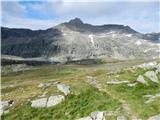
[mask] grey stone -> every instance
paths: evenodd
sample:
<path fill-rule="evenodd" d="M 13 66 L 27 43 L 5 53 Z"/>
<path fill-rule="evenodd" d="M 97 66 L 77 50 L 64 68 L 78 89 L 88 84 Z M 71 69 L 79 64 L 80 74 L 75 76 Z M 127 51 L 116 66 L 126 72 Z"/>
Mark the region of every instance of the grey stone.
<path fill-rule="evenodd" d="M 40 88 L 46 88 L 50 86 L 50 84 L 48 83 L 42 83 L 37 86 Z"/>
<path fill-rule="evenodd" d="M 94 120 L 105 120 L 104 114 L 105 113 L 100 111 L 96 111 L 91 113 L 91 118 Z"/>
<path fill-rule="evenodd" d="M 143 84 L 148 85 L 147 81 L 145 81 L 143 76 L 141 75 L 139 75 L 137 79 L 138 82 Z"/>
<path fill-rule="evenodd" d="M 57 87 L 57 89 L 64 93 L 66 95 L 68 95 L 70 92 L 70 86 L 63 84 L 58 84 Z"/>
<path fill-rule="evenodd" d="M 56 95 L 58 96 L 51 96 L 48 98 L 47 107 L 49 107 L 54 106 L 58 104 L 64 100 L 64 96 L 60 95 Z"/>
<path fill-rule="evenodd" d="M 159 83 L 158 78 L 156 75 L 157 74 L 153 71 L 147 71 L 144 75 L 152 81 L 152 82 Z"/>
<path fill-rule="evenodd" d="M 160 120 L 160 114 L 158 115 L 156 115 L 148 118 L 147 120 Z"/>
<path fill-rule="evenodd" d="M 124 81 L 116 80 L 110 80 L 112 81 L 107 81 L 107 84 L 122 84 L 129 83 L 129 81 L 125 80 Z"/>
<path fill-rule="evenodd" d="M 40 98 L 42 99 L 38 99 L 31 101 L 31 107 L 37 107 L 35 108 L 42 107 L 46 107 L 47 102 L 47 98 Z"/>

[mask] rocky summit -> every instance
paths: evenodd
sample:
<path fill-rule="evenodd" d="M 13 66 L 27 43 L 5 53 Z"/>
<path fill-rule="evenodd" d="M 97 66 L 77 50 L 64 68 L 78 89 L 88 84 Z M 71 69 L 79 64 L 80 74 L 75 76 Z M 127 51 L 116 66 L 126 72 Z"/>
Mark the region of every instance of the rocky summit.
<path fill-rule="evenodd" d="M 65 22 L 51 28 L 44 30 L 35 30 L 35 31 L 28 29 L 7 28 L 3 27 L 1 28 L 2 34 L 2 54 L 7 55 L 11 55 L 20 57 L 25 58 L 39 58 L 44 59 L 48 61 L 55 62 L 60 62 L 73 61 L 85 59 L 105 59 L 109 58 L 116 59 L 127 59 L 148 58 L 153 59 L 158 57 L 160 51 L 158 49 L 160 44 L 159 39 L 160 33 L 153 33 L 143 34 L 138 32 L 134 30 L 128 26 L 112 24 L 102 25 L 93 25 L 85 23 L 78 18 L 76 18 L 69 21 L 70 22 Z"/>

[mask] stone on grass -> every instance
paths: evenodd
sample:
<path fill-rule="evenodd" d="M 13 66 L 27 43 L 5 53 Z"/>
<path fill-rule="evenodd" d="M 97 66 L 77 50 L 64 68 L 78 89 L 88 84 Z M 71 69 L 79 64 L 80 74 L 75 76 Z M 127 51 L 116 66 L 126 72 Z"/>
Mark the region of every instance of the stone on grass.
<path fill-rule="evenodd" d="M 31 107 L 39 108 L 40 107 L 46 107 L 47 102 L 47 98 L 40 98 L 42 99 L 38 99 L 31 101 Z"/>
<path fill-rule="evenodd" d="M 148 118 L 147 120 L 160 120 L 160 114 L 158 115 L 156 115 Z"/>
<path fill-rule="evenodd" d="M 64 96 L 60 95 L 56 95 L 58 96 L 51 96 L 48 98 L 47 107 L 49 107 L 54 106 L 58 104 L 64 100 Z"/>
<path fill-rule="evenodd" d="M 144 63 L 140 65 L 137 66 L 140 68 L 151 69 L 156 67 L 157 63 L 156 61 L 152 61 L 154 62 Z"/>
<path fill-rule="evenodd" d="M 153 71 L 147 71 L 144 75 L 152 81 L 152 82 L 159 83 L 158 78 L 156 75 L 157 74 Z"/>
<path fill-rule="evenodd" d="M 107 81 L 107 84 L 112 84 L 110 85 L 115 84 L 126 84 L 130 82 L 126 80 L 122 81 L 118 80 L 110 80 L 112 81 Z"/>
<path fill-rule="evenodd" d="M 156 69 L 156 74 L 160 73 L 160 63 L 159 64 L 158 63 L 156 67 L 157 71 Z"/>
<path fill-rule="evenodd" d="M 91 113 L 91 118 L 94 120 L 105 120 L 104 114 L 105 113 L 100 111 L 96 111 Z"/>
<path fill-rule="evenodd" d="M 141 75 L 139 75 L 137 79 L 138 82 L 143 84 L 148 85 L 147 81 L 145 81 L 143 76 Z"/>
<path fill-rule="evenodd" d="M 57 87 L 57 89 L 64 93 L 66 95 L 68 95 L 70 92 L 70 86 L 63 84 L 58 84 Z"/>
<path fill-rule="evenodd" d="M 37 86 L 40 88 L 46 88 L 50 86 L 50 84 L 48 83 L 42 83 Z"/>
<path fill-rule="evenodd" d="M 126 117 L 124 116 L 119 116 L 118 115 L 117 120 L 126 120 Z"/>

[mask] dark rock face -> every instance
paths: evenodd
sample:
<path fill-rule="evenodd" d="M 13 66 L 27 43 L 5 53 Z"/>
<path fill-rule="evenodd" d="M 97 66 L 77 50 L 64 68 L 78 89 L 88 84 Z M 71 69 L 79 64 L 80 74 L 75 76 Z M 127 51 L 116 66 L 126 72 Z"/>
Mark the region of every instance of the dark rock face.
<path fill-rule="evenodd" d="M 2 27 L 1 29 L 2 33 L 2 54 L 11 55 L 19 56 L 28 58 L 29 57 L 38 57 L 43 55 L 45 50 L 47 50 L 49 45 L 54 41 L 56 41 L 55 37 L 61 35 L 61 32 L 56 29 L 41 30 L 35 31 L 30 30 L 26 29 L 11 29 Z M 52 51 L 55 51 L 55 53 L 58 49 L 56 45 L 52 47 Z"/>
<path fill-rule="evenodd" d="M 2 27 L 1 29 L 2 37 L 2 41 L 1 50 L 2 54 L 18 56 L 26 58 L 42 57 L 46 58 L 50 61 L 67 61 L 87 59 L 106 58 L 122 59 L 143 58 L 153 58 L 159 55 L 158 47 L 159 47 L 157 42 L 159 39 L 159 33 L 149 34 L 142 34 L 137 32 L 128 26 L 111 24 L 99 26 L 96 26 L 84 23 L 78 18 L 69 21 L 61 24 L 52 28 L 45 30 L 37 30 L 35 31 L 27 29 L 14 29 Z"/>

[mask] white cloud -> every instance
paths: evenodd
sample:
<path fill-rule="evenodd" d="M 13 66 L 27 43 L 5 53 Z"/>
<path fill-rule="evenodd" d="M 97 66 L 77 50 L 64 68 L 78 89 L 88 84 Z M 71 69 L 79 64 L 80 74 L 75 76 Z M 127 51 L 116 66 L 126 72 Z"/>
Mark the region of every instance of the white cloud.
<path fill-rule="evenodd" d="M 3 15 L 2 20 L 2 24 L 3 26 L 14 27 L 19 27 L 35 29 L 44 29 L 52 27 L 55 25 L 59 24 L 59 23 L 67 21 L 75 17 L 80 17 L 84 22 L 94 24 L 100 25 L 101 24 L 121 24 L 128 25 L 141 32 L 147 32 L 158 31 L 158 18 L 159 14 L 158 5 L 158 1 L 156 2 L 149 2 L 149 0 L 145 0 L 148 2 L 141 2 L 144 1 L 144 0 L 131 2 L 123 2 L 126 0 L 124 0 L 120 2 L 119 1 L 115 2 L 108 0 L 94 0 L 94 2 L 91 2 L 91 0 L 78 0 L 74 3 L 73 0 L 53 0 L 52 2 L 49 0 L 45 0 L 49 2 L 44 2 L 43 0 L 40 1 L 43 1 L 41 4 L 37 3 L 33 4 L 31 3 L 27 6 L 23 5 L 16 1 L 14 2 L 2 2 L 2 11 Z M 30 18 L 26 17 L 25 14 L 27 14 L 29 8 L 31 12 L 32 11 L 36 12 L 41 15 L 51 14 L 54 16 L 53 19 L 42 19 L 34 17 Z M 106 2 L 106 1 L 110 1 L 111 2 Z"/>

